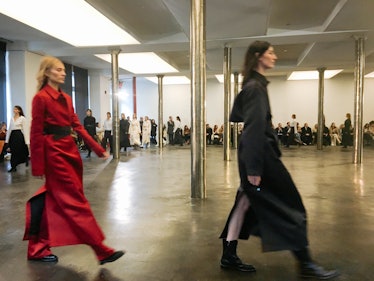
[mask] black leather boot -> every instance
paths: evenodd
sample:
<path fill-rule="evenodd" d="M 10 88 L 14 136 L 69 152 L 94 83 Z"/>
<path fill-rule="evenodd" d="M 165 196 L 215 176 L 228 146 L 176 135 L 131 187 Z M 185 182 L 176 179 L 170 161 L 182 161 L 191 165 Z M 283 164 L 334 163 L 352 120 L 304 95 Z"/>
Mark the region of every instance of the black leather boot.
<path fill-rule="evenodd" d="M 312 261 L 308 248 L 304 248 L 304 249 L 296 251 L 293 251 L 293 253 L 299 262 L 299 277 L 302 278 L 312 278 L 321 280 L 325 280 L 330 279 L 336 277 L 340 275 L 338 271 L 336 270 L 332 270 L 328 271 L 323 268 Z"/>
<path fill-rule="evenodd" d="M 300 263 L 299 272 L 299 276 L 302 278 L 312 278 L 321 280 L 325 280 L 333 278 L 339 276 L 339 272 L 336 270 L 331 270 L 329 271 L 324 269 L 323 267 L 319 266 L 313 262 L 306 262 L 304 263 Z"/>
<path fill-rule="evenodd" d="M 223 253 L 220 264 L 221 268 L 228 269 L 232 269 L 244 272 L 254 272 L 256 271 L 255 267 L 249 264 L 242 263 L 242 262 L 238 256 L 237 257 L 236 251 L 238 242 L 237 240 L 231 241 L 227 241 L 223 238 Z"/>

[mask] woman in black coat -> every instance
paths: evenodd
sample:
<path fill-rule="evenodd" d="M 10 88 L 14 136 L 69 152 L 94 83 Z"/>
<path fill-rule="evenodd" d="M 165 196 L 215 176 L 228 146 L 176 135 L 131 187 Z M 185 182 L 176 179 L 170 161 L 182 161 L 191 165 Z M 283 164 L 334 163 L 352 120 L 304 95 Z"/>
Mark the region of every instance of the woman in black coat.
<path fill-rule="evenodd" d="M 130 140 L 129 131 L 130 123 L 128 119 L 126 117 L 124 113 L 121 114 L 120 125 L 120 149 L 124 147 L 124 151 L 127 151 L 127 147 L 130 147 Z"/>
<path fill-rule="evenodd" d="M 96 140 L 96 121 L 95 117 L 92 116 L 92 111 L 91 109 L 87 109 L 86 112 L 86 116 L 84 119 L 84 127 L 88 133 L 92 138 Z M 92 151 L 90 147 L 86 143 L 86 148 L 88 152 L 86 158 L 90 158 L 91 152 Z"/>
<path fill-rule="evenodd" d="M 261 236 L 263 252 L 269 251 L 290 250 L 299 262 L 299 272 L 301 277 L 310 277 L 320 279 L 328 279 L 338 275 L 337 271 L 326 271 L 314 263 L 310 256 L 308 248 L 306 212 L 298 191 L 290 175 L 280 159 L 281 154 L 277 144 L 277 138 L 272 127 L 271 114 L 267 91 L 268 82 L 264 75 L 265 71 L 274 67 L 277 57 L 270 43 L 262 41 L 256 41 L 249 46 L 245 60 L 243 75 L 243 88 L 235 100 L 230 118 L 230 122 L 245 122 L 238 150 L 238 158 L 241 183 L 237 193 L 234 206 L 229 216 L 225 227 L 220 237 L 223 241 L 223 254 L 221 260 L 221 267 L 254 273 L 255 269 L 252 265 L 242 263 L 236 253 L 237 239 L 248 239 L 250 235 Z"/>
<path fill-rule="evenodd" d="M 346 147 L 352 145 L 352 139 L 351 132 L 352 130 L 351 117 L 350 113 L 347 113 L 346 115 L 346 119 L 344 123 L 344 126 L 342 130 L 342 144 L 344 148 L 348 148 Z"/>

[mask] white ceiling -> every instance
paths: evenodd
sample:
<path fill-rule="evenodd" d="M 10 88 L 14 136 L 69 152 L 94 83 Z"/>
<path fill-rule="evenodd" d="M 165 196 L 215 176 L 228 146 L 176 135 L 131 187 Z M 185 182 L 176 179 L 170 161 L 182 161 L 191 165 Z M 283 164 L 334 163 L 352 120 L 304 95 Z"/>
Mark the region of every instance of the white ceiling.
<path fill-rule="evenodd" d="M 345 72 L 353 73 L 355 66 L 355 37 L 365 37 L 366 73 L 374 71 L 374 15 L 374 0 L 212 0 L 206 0 L 206 24 L 207 74 L 209 78 L 216 74 L 221 74 L 223 67 L 223 48 L 229 45 L 232 49 L 232 71 L 240 71 L 246 50 L 249 44 L 255 40 L 266 40 L 272 43 L 278 56 L 277 66 L 269 75 L 286 75 L 295 70 L 314 70 L 321 66 L 330 69 L 343 68 Z M 122 52 L 138 52 L 151 51 L 155 52 L 175 67 L 184 75 L 190 76 L 189 62 L 190 12 L 191 0 L 86 0 L 94 7 L 135 37 L 142 44 L 120 46 Z M 99 53 L 108 53 L 109 47 L 76 48 L 3 15 L 0 10 L 0 38 L 10 41 L 8 48 L 13 50 L 22 48 L 34 52 L 56 56 L 66 62 L 84 68 L 110 74 L 110 64 L 93 56 Z M 58 15 L 51 5 L 51 12 L 61 19 L 68 20 L 68 15 Z M 121 70 L 121 77 L 131 77 L 131 73 Z M 48 7 L 42 7 L 48 13 Z"/>

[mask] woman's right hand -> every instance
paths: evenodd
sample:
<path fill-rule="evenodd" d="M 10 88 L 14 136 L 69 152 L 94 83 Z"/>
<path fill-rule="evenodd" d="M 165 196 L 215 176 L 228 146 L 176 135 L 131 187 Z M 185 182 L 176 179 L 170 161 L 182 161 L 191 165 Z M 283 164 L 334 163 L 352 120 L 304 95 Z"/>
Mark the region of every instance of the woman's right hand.
<path fill-rule="evenodd" d="M 105 159 L 104 160 L 109 158 L 109 154 L 106 150 L 103 154 L 103 156 L 101 158 Z"/>
<path fill-rule="evenodd" d="M 255 186 L 259 186 L 261 181 L 261 176 L 249 176 L 248 174 L 247 178 L 249 183 Z"/>

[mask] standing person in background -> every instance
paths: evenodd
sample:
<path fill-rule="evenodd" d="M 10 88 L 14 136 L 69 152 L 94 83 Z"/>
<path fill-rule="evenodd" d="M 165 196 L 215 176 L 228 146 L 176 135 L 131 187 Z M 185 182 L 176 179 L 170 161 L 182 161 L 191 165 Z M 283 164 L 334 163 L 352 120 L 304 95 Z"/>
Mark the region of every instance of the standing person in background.
<path fill-rule="evenodd" d="M 351 118 L 351 114 L 349 113 L 346 114 L 346 119 L 344 123 L 344 126 L 342 130 L 342 142 L 343 148 L 348 148 L 346 147 L 352 145 L 352 141 L 351 140 L 352 138 L 351 133 L 352 129 Z"/>
<path fill-rule="evenodd" d="M 26 121 L 22 108 L 20 106 L 16 105 L 13 110 L 14 115 L 12 119 L 10 120 L 10 124 L 7 132 L 6 137 L 5 143 L 8 144 L 8 148 L 11 153 L 11 159 L 10 161 L 11 165 L 11 169 L 8 170 L 8 172 L 15 172 L 18 164 L 25 163 L 27 168 L 29 161 L 28 159 L 29 155 L 29 151 L 28 147 L 30 143 L 29 128 Z"/>
<path fill-rule="evenodd" d="M 151 119 L 151 143 L 155 145 L 157 145 L 157 141 L 156 137 L 157 133 L 157 124 L 156 124 L 154 119 Z"/>
<path fill-rule="evenodd" d="M 139 121 L 137 120 L 137 116 L 135 112 L 133 115 L 133 118 L 130 124 L 129 130 L 130 136 L 130 145 L 136 147 L 134 148 L 139 148 L 141 144 L 140 140 L 141 130 Z"/>
<path fill-rule="evenodd" d="M 129 132 L 130 122 L 126 118 L 124 113 L 121 113 L 120 126 L 120 151 L 123 146 L 125 152 L 127 149 L 127 147 L 130 147 Z"/>
<path fill-rule="evenodd" d="M 144 122 L 143 117 L 141 117 L 139 118 L 140 132 L 140 143 L 142 147 L 143 144 L 143 124 Z"/>
<path fill-rule="evenodd" d="M 151 127 L 151 122 L 148 117 L 149 116 L 145 116 L 144 119 L 142 129 L 142 139 L 143 143 L 142 143 L 144 148 L 146 148 L 148 147 L 150 143 Z"/>
<path fill-rule="evenodd" d="M 7 127 L 5 122 L 2 122 L 0 128 L 0 162 L 3 162 L 4 160 L 5 153 L 6 149 L 5 143 L 7 131 Z"/>
<path fill-rule="evenodd" d="M 175 128 L 174 122 L 171 115 L 170 117 L 169 115 L 169 119 L 167 123 L 167 132 L 169 139 L 169 144 L 173 145 L 174 143 L 174 126 Z"/>
<path fill-rule="evenodd" d="M 81 124 L 74 110 L 71 97 L 65 93 L 61 91 L 60 85 L 64 83 L 66 74 L 64 65 L 59 59 L 52 57 L 43 57 L 37 77 L 38 84 L 37 93 L 32 100 L 31 148 L 32 174 L 41 179 L 45 178 L 45 182 L 26 204 L 26 223 L 24 240 L 29 240 L 27 256 L 28 260 L 43 262 L 58 262 L 58 257 L 51 252 L 51 247 L 67 245 L 85 244 L 90 245 L 97 257 L 99 264 L 103 264 L 115 261 L 123 255 L 124 251 L 116 251 L 103 243 L 104 235 L 97 223 L 84 193 L 82 180 L 83 174 L 83 166 L 79 151 L 71 135 L 73 130 L 80 135 L 83 139 L 100 158 L 107 159 L 109 155 L 87 132 Z"/>
<path fill-rule="evenodd" d="M 299 124 L 296 119 L 296 114 L 292 114 L 291 118 L 292 118 L 291 122 L 290 123 L 290 131 L 288 139 L 288 147 L 295 142 L 298 144 L 302 144 L 302 142 L 300 136 L 299 128 L 298 124 Z"/>
<path fill-rule="evenodd" d="M 96 140 L 96 121 L 95 117 L 92 116 L 92 111 L 91 109 L 87 109 L 86 112 L 86 116 L 84 119 L 84 127 L 90 136 L 95 140 Z M 86 148 L 88 152 L 86 158 L 90 158 L 91 154 L 91 149 L 89 145 L 87 144 L 85 144 Z"/>
<path fill-rule="evenodd" d="M 104 135 L 102 141 L 102 146 L 106 151 L 107 147 L 107 143 L 109 142 L 110 149 L 110 153 L 113 153 L 113 149 L 112 144 L 113 146 L 112 140 L 113 142 L 112 131 L 112 124 L 111 113 L 109 112 L 107 112 L 107 117 L 104 121 L 103 123 Z"/>
<path fill-rule="evenodd" d="M 104 130 L 100 125 L 99 122 L 96 122 L 95 126 L 96 128 L 96 139 L 99 144 L 102 144 L 102 142 Z"/>
<path fill-rule="evenodd" d="M 183 146 L 184 141 L 183 138 L 183 132 L 181 122 L 181 120 L 179 116 L 177 116 L 176 119 L 174 129 L 174 144 L 180 144 L 178 145 Z"/>
<path fill-rule="evenodd" d="M 250 235 L 261 236 L 263 252 L 271 251 L 290 250 L 297 260 L 300 277 L 306 278 L 329 279 L 338 275 L 337 271 L 327 271 L 317 265 L 312 261 L 308 246 L 306 212 L 298 191 L 290 175 L 280 159 L 281 153 L 278 146 L 277 139 L 272 126 L 271 113 L 267 89 L 268 81 L 264 75 L 267 70 L 273 68 L 277 59 L 272 46 L 267 41 L 256 41 L 249 46 L 246 54 L 243 73 L 243 81 L 242 90 L 235 99 L 230 118 L 230 122 L 244 122 L 244 127 L 239 146 L 238 153 L 240 184 L 233 207 L 230 213 L 225 227 L 220 237 L 223 244 L 223 252 L 220 267 L 253 273 L 256 269 L 251 265 L 242 262 L 236 252 L 238 239 L 248 239 Z"/>

